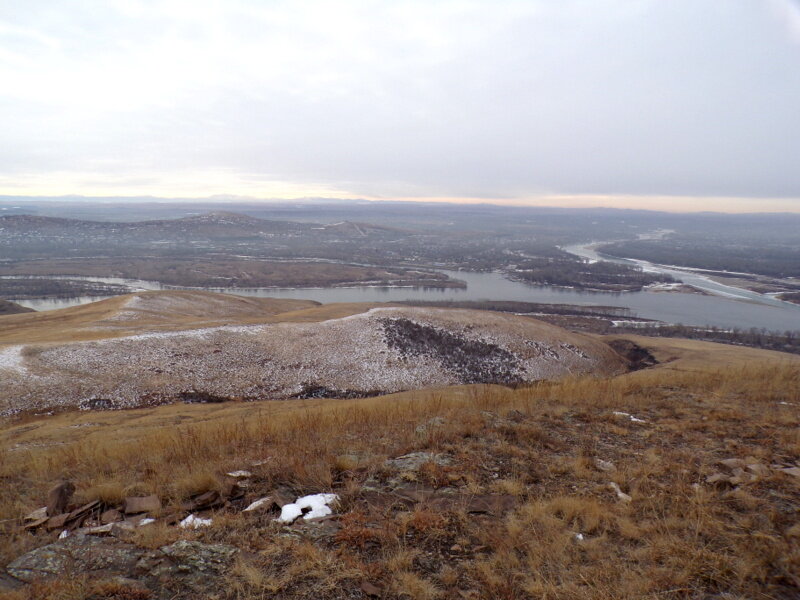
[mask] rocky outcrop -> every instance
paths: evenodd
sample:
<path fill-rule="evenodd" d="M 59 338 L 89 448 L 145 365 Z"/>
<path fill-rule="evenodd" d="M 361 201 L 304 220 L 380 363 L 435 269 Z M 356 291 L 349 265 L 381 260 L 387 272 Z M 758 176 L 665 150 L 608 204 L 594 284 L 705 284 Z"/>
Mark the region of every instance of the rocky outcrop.
<path fill-rule="evenodd" d="M 157 598 L 174 598 L 174 590 L 180 590 L 183 595 L 208 593 L 221 585 L 221 579 L 240 551 L 232 546 L 220 544 L 209 544 L 183 540 L 151 551 L 113 538 L 102 538 L 94 536 L 74 535 L 22 555 L 7 566 L 7 573 L 20 582 L 27 583 L 50 578 L 79 574 L 95 578 L 106 578 L 119 577 L 157 593 Z"/>
<path fill-rule="evenodd" d="M 7 570 L 10 575 L 27 584 L 37 580 L 77 573 L 105 576 L 130 576 L 134 574 L 138 561 L 144 556 L 145 551 L 131 544 L 110 538 L 100 538 L 93 536 L 75 535 L 36 549 L 21 556 L 7 566 Z"/>

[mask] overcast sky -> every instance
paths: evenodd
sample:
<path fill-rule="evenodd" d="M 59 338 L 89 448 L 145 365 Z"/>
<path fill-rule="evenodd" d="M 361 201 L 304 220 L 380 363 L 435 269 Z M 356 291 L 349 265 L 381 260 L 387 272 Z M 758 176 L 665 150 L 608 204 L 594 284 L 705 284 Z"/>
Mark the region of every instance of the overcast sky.
<path fill-rule="evenodd" d="M 199 196 L 231 194 L 270 198 L 307 196 L 464 199 L 546 204 L 635 206 L 654 208 L 800 211 L 800 3 L 796 0 L 613 0 L 293 2 L 274 1 L 0 0 L 0 194 L 53 194 Z"/>

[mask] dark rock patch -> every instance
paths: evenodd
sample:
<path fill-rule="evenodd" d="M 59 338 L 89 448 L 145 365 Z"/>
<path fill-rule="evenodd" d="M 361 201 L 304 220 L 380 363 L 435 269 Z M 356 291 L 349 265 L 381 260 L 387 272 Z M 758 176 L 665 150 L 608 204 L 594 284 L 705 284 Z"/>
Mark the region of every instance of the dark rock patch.
<path fill-rule="evenodd" d="M 111 399 L 103 398 L 91 398 L 82 401 L 79 405 L 80 410 L 110 410 L 116 408 L 113 401 Z"/>
<path fill-rule="evenodd" d="M 382 324 L 387 345 L 392 349 L 397 351 L 405 358 L 424 356 L 437 360 L 443 368 L 456 373 L 463 383 L 486 383 L 513 384 L 521 382 L 519 359 L 514 354 L 496 344 L 466 338 L 432 326 L 420 324 L 405 318 L 382 319 Z"/>
<path fill-rule="evenodd" d="M 190 390 L 181 392 L 178 395 L 179 400 L 185 403 L 222 403 L 231 400 L 231 398 L 210 393 L 205 391 Z"/>
<path fill-rule="evenodd" d="M 342 390 L 331 388 L 324 386 L 307 383 L 302 386 L 301 391 L 291 396 L 291 398 L 300 399 L 327 398 L 349 399 L 364 398 L 376 396 L 386 393 L 379 390 L 370 390 L 364 391 L 347 389 Z"/>
<path fill-rule="evenodd" d="M 608 342 L 608 345 L 628 362 L 629 370 L 634 371 L 654 366 L 659 362 L 648 350 L 629 340 L 621 339 L 616 339 Z"/>
<path fill-rule="evenodd" d="M 34 312 L 34 310 L 20 305 L 16 303 L 2 299 L 0 299 L 0 315 L 16 314 L 30 312 Z"/>

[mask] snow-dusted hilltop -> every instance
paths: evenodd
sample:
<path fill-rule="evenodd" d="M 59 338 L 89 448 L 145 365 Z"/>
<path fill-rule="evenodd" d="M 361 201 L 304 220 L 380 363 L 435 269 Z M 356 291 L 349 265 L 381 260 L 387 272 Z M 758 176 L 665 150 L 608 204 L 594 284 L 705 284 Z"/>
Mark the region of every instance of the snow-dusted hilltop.
<path fill-rule="evenodd" d="M 610 374 L 626 369 L 623 359 L 603 343 L 530 318 L 483 311 L 359 305 L 283 306 L 284 313 L 269 315 L 268 304 L 243 305 L 240 298 L 194 292 L 159 292 L 114 299 L 114 308 L 94 320 L 82 319 L 73 326 L 81 341 L 63 342 L 65 330 L 57 336 L 59 341 L 0 346 L 0 412 L 7 413 L 63 407 L 106 408 L 137 406 L 179 400 L 197 401 L 233 398 L 345 397 L 465 383 L 515 384 L 582 373 Z M 26 326 L 36 328 L 32 316 Z"/>

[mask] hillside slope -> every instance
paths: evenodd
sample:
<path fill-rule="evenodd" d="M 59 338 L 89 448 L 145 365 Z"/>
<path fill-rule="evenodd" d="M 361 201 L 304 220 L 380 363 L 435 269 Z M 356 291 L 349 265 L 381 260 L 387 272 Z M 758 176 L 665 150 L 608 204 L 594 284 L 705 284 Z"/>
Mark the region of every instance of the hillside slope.
<path fill-rule="evenodd" d="M 260 322 L 274 315 L 305 309 L 320 305 L 315 301 L 248 297 L 201 291 L 153 291 L 125 295 L 64 309 L 10 316 L 0 319 L 0 344 L 79 341 L 106 338 L 165 329 L 174 331 L 236 323 Z"/>
<path fill-rule="evenodd" d="M 559 600 L 797 598 L 800 590 L 797 511 L 800 488 L 800 369 L 771 362 L 699 372 L 653 369 L 622 377 L 570 379 L 514 389 L 497 386 L 466 386 L 363 399 L 185 405 L 99 413 L 73 412 L 9 423 L 0 433 L 0 598 L 15 600 L 114 598 L 261 600 L 265 598 L 337 600 L 343 598 L 431 599 L 548 598 Z M 321 493 L 338 495 L 331 514 L 319 519 L 277 519 L 294 499 Z M 75 487 L 64 513 L 41 522 L 23 518 L 45 504 L 49 490 L 66 475 Z M 188 518 L 204 520 L 198 528 L 176 526 Z M 150 504 L 127 515 L 129 502 Z M 110 512 L 111 528 L 94 526 Z"/>
<path fill-rule="evenodd" d="M 625 371 L 627 363 L 603 342 L 525 317 L 479 311 L 399 307 L 353 304 L 320 306 L 258 317 L 250 299 L 233 299 L 226 295 L 143 293 L 64 311 L 54 311 L 39 320 L 15 318 L 12 326 L 0 320 L 0 342 L 18 342 L 0 349 L 0 412 L 5 414 L 70 406 L 111 408 L 163 403 L 178 399 L 196 401 L 237 398 L 350 397 L 437 386 L 476 383 L 516 384 L 577 374 L 607 375 Z M 85 341 L 64 343 L 72 336 Z"/>
<path fill-rule="evenodd" d="M 0 299 L 0 316 L 8 315 L 13 314 L 34 312 L 33 309 L 28 308 L 7 300 Z"/>

